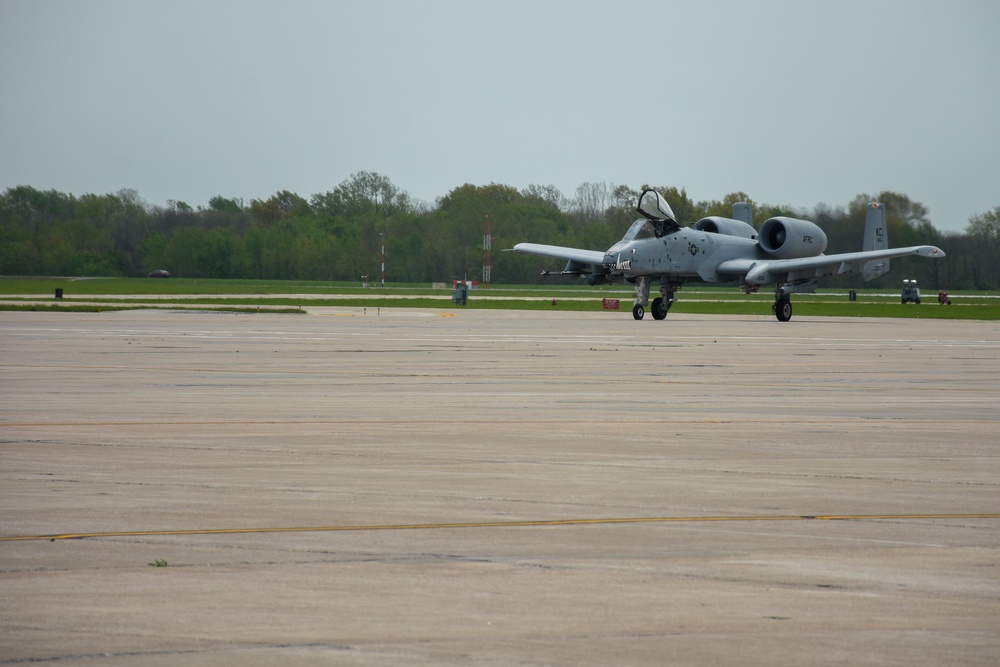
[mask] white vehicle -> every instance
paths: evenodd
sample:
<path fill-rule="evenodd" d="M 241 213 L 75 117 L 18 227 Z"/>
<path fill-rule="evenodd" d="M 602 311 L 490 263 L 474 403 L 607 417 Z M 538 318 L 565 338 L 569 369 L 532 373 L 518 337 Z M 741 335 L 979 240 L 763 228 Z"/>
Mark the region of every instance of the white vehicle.
<path fill-rule="evenodd" d="M 901 298 L 901 303 L 903 304 L 910 303 L 921 304 L 920 293 L 916 280 L 904 280 Z"/>

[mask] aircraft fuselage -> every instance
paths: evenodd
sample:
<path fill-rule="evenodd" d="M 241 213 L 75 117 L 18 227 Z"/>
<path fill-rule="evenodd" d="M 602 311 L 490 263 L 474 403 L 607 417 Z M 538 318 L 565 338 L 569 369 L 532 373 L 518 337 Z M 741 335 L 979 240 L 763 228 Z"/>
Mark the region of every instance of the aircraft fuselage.
<path fill-rule="evenodd" d="M 719 278 L 714 268 L 722 261 L 750 256 L 759 256 L 763 258 L 754 240 L 685 228 L 659 238 L 647 238 L 620 242 L 611 247 L 605 254 L 603 266 L 612 276 L 628 279 L 640 276 L 667 275 L 681 279 L 699 279 L 711 282 L 718 282 Z"/>

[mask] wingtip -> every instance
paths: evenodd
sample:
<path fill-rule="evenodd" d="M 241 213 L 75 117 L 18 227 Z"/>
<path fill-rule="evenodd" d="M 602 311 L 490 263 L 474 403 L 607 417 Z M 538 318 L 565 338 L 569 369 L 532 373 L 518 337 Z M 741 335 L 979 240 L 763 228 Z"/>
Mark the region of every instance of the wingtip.
<path fill-rule="evenodd" d="M 935 258 L 940 257 L 945 257 L 946 255 L 943 250 L 934 246 L 923 246 L 919 249 L 917 254 L 922 256 Z"/>

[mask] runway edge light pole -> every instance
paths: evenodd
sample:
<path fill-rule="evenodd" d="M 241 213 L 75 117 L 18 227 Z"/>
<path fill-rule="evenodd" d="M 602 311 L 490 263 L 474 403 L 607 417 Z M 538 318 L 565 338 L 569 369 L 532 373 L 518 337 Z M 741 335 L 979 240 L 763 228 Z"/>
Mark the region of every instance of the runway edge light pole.
<path fill-rule="evenodd" d="M 482 282 L 484 287 L 489 287 L 491 282 L 491 275 L 492 263 L 491 256 L 492 234 L 492 225 L 488 213 L 484 217 L 483 255 Z"/>
<path fill-rule="evenodd" d="M 381 258 L 381 287 L 384 288 L 385 286 L 385 253 L 384 234 L 384 230 L 380 232 Z"/>

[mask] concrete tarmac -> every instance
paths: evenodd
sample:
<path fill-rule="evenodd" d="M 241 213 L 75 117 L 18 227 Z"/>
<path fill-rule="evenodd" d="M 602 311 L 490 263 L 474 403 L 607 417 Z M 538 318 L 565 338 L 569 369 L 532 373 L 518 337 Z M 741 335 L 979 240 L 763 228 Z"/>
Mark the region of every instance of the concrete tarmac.
<path fill-rule="evenodd" d="M 510 665 L 812 665 L 997 665 L 1000 655 L 1000 323 L 964 321 L 746 317 L 672 314 L 665 322 L 633 321 L 629 314 L 397 309 L 312 309 L 307 316 L 140 310 L 97 314 L 0 312 L 0 664 L 27 662 L 98 665 Z"/>

